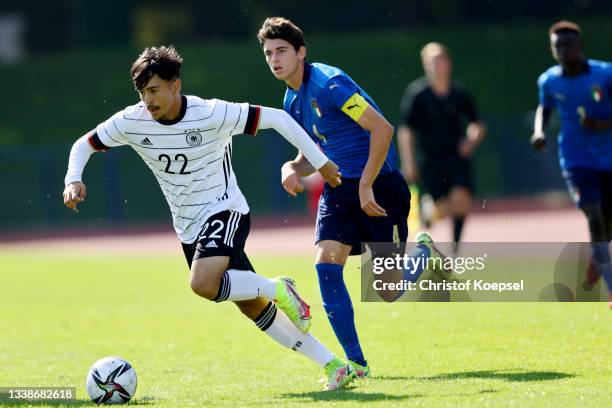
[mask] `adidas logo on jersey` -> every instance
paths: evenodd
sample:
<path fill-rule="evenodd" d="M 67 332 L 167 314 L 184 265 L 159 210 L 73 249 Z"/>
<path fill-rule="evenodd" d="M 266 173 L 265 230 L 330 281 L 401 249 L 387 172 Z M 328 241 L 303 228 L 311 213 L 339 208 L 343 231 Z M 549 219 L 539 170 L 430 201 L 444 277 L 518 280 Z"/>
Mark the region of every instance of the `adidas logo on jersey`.
<path fill-rule="evenodd" d="M 204 247 L 207 248 L 218 248 L 218 246 L 215 241 L 211 241 Z"/>
<path fill-rule="evenodd" d="M 148 139 L 150 138 L 146 137 L 140 142 L 141 145 L 146 146 L 151 146 L 154 144 Z"/>

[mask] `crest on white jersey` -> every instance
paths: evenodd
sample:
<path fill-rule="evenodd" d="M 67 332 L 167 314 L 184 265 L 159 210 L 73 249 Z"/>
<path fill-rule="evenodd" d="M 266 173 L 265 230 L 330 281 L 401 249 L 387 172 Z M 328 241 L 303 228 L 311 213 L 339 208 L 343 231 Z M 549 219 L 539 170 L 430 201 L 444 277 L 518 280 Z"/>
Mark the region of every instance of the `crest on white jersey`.
<path fill-rule="evenodd" d="M 202 140 L 202 136 L 199 132 L 195 131 L 189 131 L 186 135 L 186 141 L 189 145 L 193 147 L 198 146 L 201 144 Z"/>

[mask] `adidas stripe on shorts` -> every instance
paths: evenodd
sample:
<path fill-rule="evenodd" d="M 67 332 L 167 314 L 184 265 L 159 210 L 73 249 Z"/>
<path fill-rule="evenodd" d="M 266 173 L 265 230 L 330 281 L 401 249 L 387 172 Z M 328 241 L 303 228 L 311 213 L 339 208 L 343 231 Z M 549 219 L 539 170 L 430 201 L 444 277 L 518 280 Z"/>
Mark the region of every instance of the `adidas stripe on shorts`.
<path fill-rule="evenodd" d="M 190 268 L 193 261 L 202 258 L 217 256 L 227 256 L 230 258 L 229 269 L 248 270 L 255 271 L 244 250 L 245 245 L 250 229 L 250 213 L 242 214 L 238 212 L 230 210 L 226 210 L 213 215 L 206 221 L 198 237 L 194 243 L 188 244 L 182 243 L 183 250 L 188 264 Z"/>

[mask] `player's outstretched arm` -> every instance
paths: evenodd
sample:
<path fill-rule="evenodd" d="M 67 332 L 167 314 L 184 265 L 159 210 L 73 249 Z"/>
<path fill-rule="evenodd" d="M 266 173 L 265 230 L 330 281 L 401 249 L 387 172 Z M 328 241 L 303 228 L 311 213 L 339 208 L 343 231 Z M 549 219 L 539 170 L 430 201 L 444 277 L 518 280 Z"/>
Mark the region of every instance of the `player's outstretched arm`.
<path fill-rule="evenodd" d="M 341 185 L 341 175 L 336 165 L 328 159 L 302 128 L 293 119 L 289 114 L 284 111 L 267 107 L 261 107 L 261 116 L 259 122 L 259 128 L 270 128 L 275 130 L 280 134 L 294 146 L 295 146 L 312 167 L 318 170 L 327 183 L 334 187 Z M 291 165 L 286 168 L 286 174 L 291 176 L 292 179 L 298 176 L 297 170 L 305 173 L 309 168 L 303 163 L 298 163 L 298 168 L 291 168 Z M 291 175 L 289 170 L 296 172 L 295 177 Z M 294 190 L 288 191 L 291 194 L 299 192 Z M 283 179 L 285 178 L 285 174 L 283 174 Z"/>
<path fill-rule="evenodd" d="M 551 109 L 545 108 L 540 104 L 536 110 L 534 122 L 534 131 L 530 141 L 533 148 L 537 150 L 541 150 L 546 144 L 546 138 L 545 134 L 549 124 L 552 111 Z"/>
<path fill-rule="evenodd" d="M 90 132 L 77 140 L 72 147 L 69 158 L 68 169 L 65 178 L 65 188 L 63 192 L 63 197 L 64 205 L 78 213 L 77 206 L 86 199 L 86 187 L 82 180 L 82 173 L 89 158 L 92 153 L 103 150 L 103 148 L 97 149 L 93 146 L 102 146 L 94 132 Z"/>

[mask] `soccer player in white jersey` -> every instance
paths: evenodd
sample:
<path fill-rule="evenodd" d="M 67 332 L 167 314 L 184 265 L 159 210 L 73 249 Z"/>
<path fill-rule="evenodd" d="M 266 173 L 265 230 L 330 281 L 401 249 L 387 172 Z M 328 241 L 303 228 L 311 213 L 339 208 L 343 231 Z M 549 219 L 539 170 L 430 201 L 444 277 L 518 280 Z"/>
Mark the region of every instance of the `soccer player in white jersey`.
<path fill-rule="evenodd" d="M 147 47 L 133 65 L 131 71 L 132 80 L 142 101 L 120 111 L 75 142 L 71 150 L 63 195 L 65 205 L 75 211 L 86 196 L 86 188 L 82 181 L 83 170 L 92 153 L 123 145 L 131 146 L 140 156 L 156 177 L 171 210 L 174 228 L 181 242 L 190 270 L 191 288 L 197 295 L 216 302 L 231 301 L 264 332 L 282 345 L 301 353 L 325 369 L 328 389 L 341 388 L 351 375 L 346 363 L 339 359 L 308 333 L 310 322 L 309 306 L 300 298 L 291 279 L 284 277 L 269 279 L 257 274 L 243 250 L 250 228 L 249 207 L 237 184 L 231 163 L 233 135 L 246 134 L 255 135 L 258 129 L 273 128 L 295 146 L 334 188 L 342 182 L 338 167 L 325 156 L 297 123 L 282 110 L 182 95 L 180 75 L 182 60 L 174 47 Z"/>

